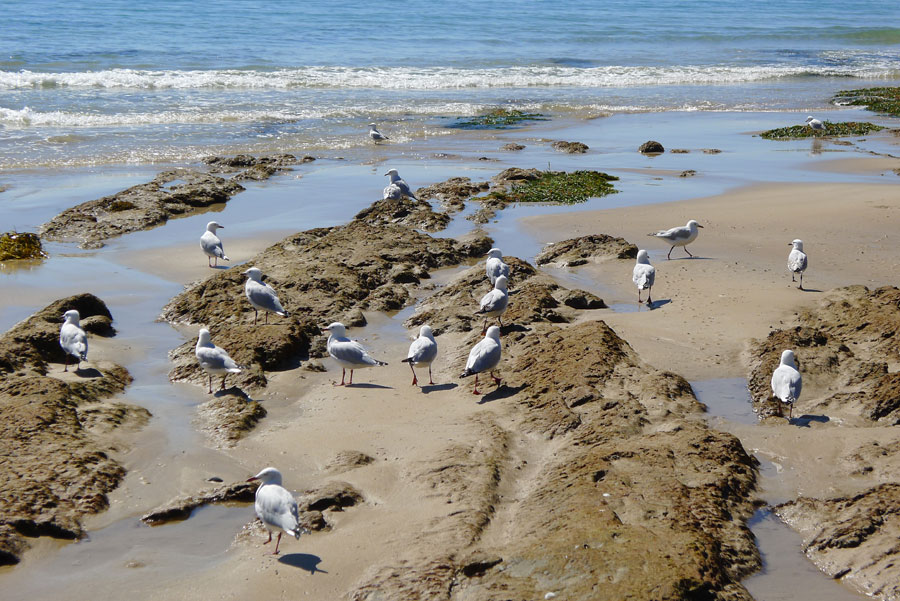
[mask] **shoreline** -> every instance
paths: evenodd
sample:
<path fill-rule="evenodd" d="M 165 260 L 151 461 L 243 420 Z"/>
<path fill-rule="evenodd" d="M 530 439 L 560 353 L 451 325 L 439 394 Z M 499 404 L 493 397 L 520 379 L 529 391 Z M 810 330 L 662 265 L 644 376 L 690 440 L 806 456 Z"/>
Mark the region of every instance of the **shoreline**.
<path fill-rule="evenodd" d="M 842 217 L 841 197 L 831 189 L 833 185 L 771 183 L 762 185 L 764 191 L 773 197 L 766 200 L 765 207 L 757 207 L 759 188 L 743 188 L 711 197 L 595 211 L 573 211 L 549 216 L 529 217 L 522 220 L 525 229 L 533 232 L 537 229 L 554 234 L 546 239 L 573 237 L 578 226 L 588 230 L 623 236 L 630 241 L 641 244 L 645 232 L 678 224 L 692 217 L 704 222 L 702 218 L 692 215 L 681 215 L 687 211 L 705 210 L 716 227 L 706 227 L 695 244 L 699 248 L 706 243 L 703 254 L 716 256 L 718 261 L 687 261 L 677 260 L 666 262 L 658 249 L 651 251 L 651 259 L 659 271 L 658 284 L 660 291 L 669 284 L 673 301 L 649 314 L 606 311 L 598 315 L 631 344 L 646 363 L 680 373 L 690 380 L 707 379 L 723 370 L 730 376 L 740 376 L 741 350 L 735 341 L 708 333 L 704 329 L 710 326 L 724 329 L 724 321 L 735 338 L 764 337 L 768 330 L 759 331 L 766 321 L 783 320 L 792 309 L 810 301 L 797 299 L 797 293 L 777 277 L 788 247 L 774 244 L 782 235 L 793 235 L 785 228 L 780 231 L 762 229 L 766 236 L 749 246 L 754 250 L 749 256 L 741 254 L 739 244 L 754 238 L 751 225 L 765 223 L 766 211 L 788 205 L 785 201 L 797 194 L 799 189 L 817 198 L 825 207 L 816 206 L 816 210 L 830 211 L 841 224 L 852 226 L 855 239 L 875 222 L 887 230 L 896 231 L 898 203 L 891 199 L 886 200 L 878 196 L 878 184 L 849 184 L 841 187 L 843 192 L 862 193 L 872 211 L 857 215 L 847 224 Z M 275 463 L 279 459 L 271 450 L 291 436 L 286 428 L 300 419 L 314 417 L 315 411 L 324 412 L 324 404 L 348 400 L 345 389 L 340 395 L 316 392 L 292 401 L 287 387 L 272 400 L 278 400 L 279 407 L 272 411 L 262 427 L 236 449 L 228 452 L 229 458 L 220 465 L 221 473 L 239 477 L 239 466 L 256 465 L 261 459 Z M 831 232 L 824 224 L 818 224 L 819 230 L 809 228 L 810 276 L 821 265 L 825 265 L 825 252 L 833 253 L 839 260 L 815 276 L 822 282 L 839 283 L 850 274 L 862 274 L 872 278 L 872 282 L 883 281 L 885 275 L 866 270 L 866 262 L 860 270 L 860 262 L 838 254 L 836 242 L 820 243 L 814 255 L 811 242 L 818 234 Z M 598 279 L 604 282 L 601 296 L 615 302 L 626 303 L 632 288 L 630 282 L 630 261 L 609 261 L 581 268 L 589 274 L 581 277 L 580 287 L 585 288 L 584 280 Z M 124 262 L 129 268 L 164 275 L 180 283 L 207 271 L 185 266 L 170 270 L 144 267 L 155 260 L 160 265 L 171 264 L 172 260 L 184 254 L 189 245 L 158 249 L 136 249 Z M 388 536 L 387 532 L 379 533 L 366 530 L 363 515 L 353 516 L 341 516 L 338 525 L 365 537 L 367 553 L 376 553 L 378 537 Z M 327 462 L 327 456 L 322 454 L 306 458 L 290 472 L 292 482 L 302 481 L 302 474 L 319 469 Z M 727 297 L 721 301 L 702 299 L 701 293 L 716 294 L 716 280 L 723 280 L 722 265 L 728 265 L 727 279 L 732 285 Z M 737 300 L 750 298 L 765 309 L 748 316 L 735 315 L 735 309 L 727 306 Z M 689 341 L 692 353 L 682 358 L 671 352 L 686 346 L 678 341 L 679 326 L 687 324 L 692 332 Z M 396 353 L 403 352 L 403 345 L 394 338 L 386 345 L 378 334 L 366 342 Z M 373 480 L 371 484 L 387 498 L 390 494 L 390 484 L 403 474 L 394 472 L 391 480 Z M 387 381 L 399 391 L 408 384 L 406 371 L 397 370 Z M 591 228 L 588 223 L 599 223 L 606 216 L 615 217 L 620 231 L 611 231 L 606 227 Z M 892 265 L 896 265 L 896 255 L 886 247 L 870 253 L 877 261 L 894 259 Z M 176 488 L 186 491 L 199 473 L 182 472 L 179 477 L 180 483 Z M 313 416 L 307 411 L 289 418 L 291 410 L 301 402 L 313 401 Z M 237 245 L 244 257 L 249 257 L 261 246 L 248 241 Z M 325 358 L 329 373 L 309 375 L 310 380 L 323 384 L 333 375 L 332 366 Z M 336 542 L 325 544 L 321 555 L 331 557 L 340 552 L 340 545 Z M 181 582 L 175 586 L 188 596 L 201 594 L 196 586 Z M 361 576 L 359 568 L 342 564 L 338 572 L 349 570 L 355 575 L 350 581 Z M 580 158 L 551 155 L 562 163 L 577 164 Z M 666 325 L 664 317 L 676 313 L 683 323 Z M 133 243 L 125 238 L 111 246 L 118 252 Z M 134 501 L 124 487 L 120 502 L 131 505 Z M 354 406 L 361 407 L 360 401 L 372 401 L 376 398 L 370 393 L 354 401 Z M 342 415 L 332 413 L 328 420 L 336 426 L 342 423 Z M 324 448 L 335 442 L 324 435 L 317 443 Z M 396 425 L 405 431 L 415 426 L 413 420 Z M 737 223 L 737 216 L 752 216 L 750 222 Z M 773 284 L 777 294 L 764 290 L 764 283 Z M 206 586 L 213 586 L 215 573 L 211 570 Z M 652 185 L 659 173 L 648 174 L 648 185 Z M 372 324 L 365 332 L 375 329 L 380 319 L 369 319 Z M 505 225 L 511 217 L 502 213 L 498 221 Z M 379 408 L 369 408 L 371 418 L 378 417 Z M 501 171 L 503 165 L 489 163 L 489 168 Z M 392 451 L 383 448 L 380 455 L 387 458 Z M 735 204 L 730 207 L 720 206 L 725 199 Z M 686 272 L 699 264 L 699 274 Z M 410 450 L 400 445 L 393 452 L 404 452 Z M 451 165 L 444 165 L 439 171 L 452 171 Z M 827 290 L 834 287 L 817 284 L 817 288 Z M 669 340 L 659 343 L 662 331 Z M 876 209 L 875 205 L 891 206 L 891 209 Z M 164 477 L 166 470 L 157 470 L 156 475 Z M 477 172 L 485 171 L 484 166 L 477 164 Z M 670 275 L 662 278 L 664 266 Z M 685 312 L 680 310 L 683 305 L 691 305 Z M 888 219 L 879 219 L 882 214 L 890 215 Z M 517 132 L 503 138 L 518 137 Z M 515 157 L 504 158 L 514 164 Z M 257 568 L 266 565 L 253 561 Z M 725 317 L 719 317 L 718 311 L 724 311 Z M 338 589 L 330 589 L 329 594 L 337 593 Z M 187 395 L 198 399 L 203 395 Z M 449 367 L 444 376 L 452 374 Z M 396 323 L 392 336 L 396 337 Z M 604 168 L 613 173 L 615 168 Z M 489 233 L 494 224 L 488 224 Z M 611 290 L 614 297 L 605 294 Z M 690 277 L 694 280 L 678 281 Z M 817 280 L 810 279 L 809 286 Z M 873 210 L 875 217 L 868 217 Z M 810 293 L 810 299 L 818 293 Z M 246 549 L 240 553 L 246 556 Z"/>

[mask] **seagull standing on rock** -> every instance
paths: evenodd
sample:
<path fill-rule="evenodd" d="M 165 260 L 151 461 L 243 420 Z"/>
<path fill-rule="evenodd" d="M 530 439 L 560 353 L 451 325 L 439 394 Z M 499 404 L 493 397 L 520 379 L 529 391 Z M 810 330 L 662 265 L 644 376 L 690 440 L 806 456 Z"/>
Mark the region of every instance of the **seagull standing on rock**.
<path fill-rule="evenodd" d="M 282 474 L 275 467 L 268 467 L 246 481 L 260 481 L 260 485 L 255 494 L 255 512 L 264 525 L 269 535 L 268 539 L 263 545 L 272 541 L 272 530 L 279 530 L 273 555 L 277 555 L 282 533 L 286 533 L 299 539 L 303 530 L 299 524 L 299 512 L 298 505 L 292 494 L 282 486 Z"/>
<path fill-rule="evenodd" d="M 475 382 L 473 394 L 481 394 L 478 390 L 478 374 L 482 372 L 488 372 L 490 376 L 498 386 L 502 380 L 494 375 L 493 371 L 499 363 L 502 355 L 502 350 L 500 340 L 500 329 L 496 326 L 491 326 L 487 331 L 486 336 L 472 348 L 469 354 L 465 369 L 460 377 L 466 377 L 475 374 Z"/>
<path fill-rule="evenodd" d="M 431 365 L 437 355 L 438 347 L 433 335 L 432 328 L 428 325 L 423 325 L 420 329 L 419 335 L 415 341 L 410 345 L 407 358 L 402 360 L 410 365 L 413 375 L 413 379 L 411 385 L 417 385 L 417 378 L 413 367 L 428 367 L 429 373 L 429 385 L 434 385 L 431 369 Z"/>
<path fill-rule="evenodd" d="M 400 188 L 401 194 L 418 201 L 408 185 L 399 175 L 397 169 L 391 169 L 383 175 L 391 177 L 391 184 L 395 185 Z"/>
<path fill-rule="evenodd" d="M 324 328 L 322 332 L 329 332 L 329 337 L 327 341 L 327 350 L 329 354 L 342 368 L 342 379 L 339 385 L 344 386 L 345 373 L 348 368 L 350 372 L 350 379 L 347 385 L 352 385 L 353 373 L 354 369 L 361 369 L 376 366 L 383 366 L 388 364 L 377 360 L 370 356 L 364 347 L 359 343 L 350 339 L 346 336 L 346 328 L 341 322 L 335 322 Z"/>
<path fill-rule="evenodd" d="M 65 354 L 65 362 L 64 371 L 67 371 L 70 355 L 76 357 L 78 361 L 75 371 L 80 371 L 80 362 L 86 359 L 88 348 L 88 343 L 86 333 L 80 326 L 80 313 L 76 310 L 72 309 L 65 312 L 63 316 L 64 322 L 60 330 L 59 342 Z"/>
<path fill-rule="evenodd" d="M 403 192 L 399 186 L 393 183 L 389 183 L 383 190 L 383 200 L 401 200 L 403 196 Z"/>
<path fill-rule="evenodd" d="M 501 317 L 507 308 L 509 299 L 507 288 L 507 277 L 502 275 L 496 278 L 494 289 L 483 296 L 480 302 L 480 307 L 476 314 L 485 316 L 482 335 L 486 333 L 488 319 L 492 317 L 497 317 L 499 323 L 502 328 L 502 322 Z"/>
<path fill-rule="evenodd" d="M 211 342 L 211 335 L 208 329 L 203 328 L 199 331 L 198 340 L 195 350 L 195 354 L 202 369 L 208 373 L 208 393 L 212 393 L 211 383 L 212 375 L 223 374 L 220 390 L 224 390 L 225 382 L 228 373 L 241 373 L 241 369 L 225 350 L 217 346 Z"/>
<path fill-rule="evenodd" d="M 253 307 L 255 312 L 254 325 L 257 325 L 258 313 L 259 309 L 265 311 L 265 322 L 267 325 L 268 314 L 271 312 L 283 317 L 288 317 L 289 314 L 283 308 L 273 288 L 267 284 L 261 281 L 262 274 L 261 270 L 255 267 L 251 267 L 243 273 L 248 276 L 245 286 L 245 294 Z"/>
<path fill-rule="evenodd" d="M 771 387 L 773 395 L 782 402 L 790 405 L 790 409 L 789 420 L 792 416 L 792 410 L 794 402 L 798 400 L 800 396 L 802 388 L 802 378 L 795 364 L 795 353 L 791 350 L 786 350 L 782 353 L 779 366 L 774 371 L 771 380 Z"/>
<path fill-rule="evenodd" d="M 799 273 L 800 277 L 799 289 L 803 291 L 802 283 L 803 273 L 806 269 L 808 264 L 808 259 L 806 254 L 803 250 L 803 241 L 799 239 L 795 239 L 790 243 L 793 247 L 789 254 L 787 262 L 788 269 L 792 272 L 792 282 L 796 281 L 795 274 Z"/>
<path fill-rule="evenodd" d="M 806 119 L 806 125 L 815 131 L 820 131 L 824 133 L 825 129 L 824 123 L 820 120 L 817 119 L 812 116 L 808 116 Z"/>
<path fill-rule="evenodd" d="M 369 130 L 368 134 L 371 139 L 377 144 L 378 142 L 390 139 L 390 138 L 382 134 L 376 127 L 376 123 L 369 123 Z"/>
<path fill-rule="evenodd" d="M 649 253 L 643 249 L 638 251 L 635 265 L 633 269 L 633 281 L 637 287 L 639 292 L 639 305 L 641 302 L 641 291 L 647 288 L 648 292 L 647 302 L 648 306 L 652 305 L 651 295 L 650 297 L 652 287 L 655 281 L 655 275 L 656 271 L 649 261 Z"/>
<path fill-rule="evenodd" d="M 497 248 L 491 248 L 487 254 L 487 258 L 485 266 L 486 274 L 490 282 L 493 287 L 497 278 L 502 275 L 508 279 L 510 274 L 510 267 L 502 259 L 502 251 Z"/>
<path fill-rule="evenodd" d="M 671 252 L 677 246 L 681 246 L 689 256 L 693 258 L 693 255 L 687 250 L 686 246 L 695 240 L 699 233 L 698 228 L 704 227 L 694 220 L 690 220 L 686 225 L 672 228 L 668 230 L 663 230 L 656 233 L 652 233 L 647 235 L 663 239 L 672 245 L 666 259 L 670 259 Z"/>
<path fill-rule="evenodd" d="M 214 267 L 210 260 L 215 259 L 215 267 L 220 258 L 226 261 L 231 260 L 225 255 L 221 241 L 216 234 L 216 229 L 225 229 L 223 226 L 214 221 L 207 223 L 206 230 L 200 238 L 200 244 L 203 251 L 208 257 L 208 261 L 209 267 Z"/>

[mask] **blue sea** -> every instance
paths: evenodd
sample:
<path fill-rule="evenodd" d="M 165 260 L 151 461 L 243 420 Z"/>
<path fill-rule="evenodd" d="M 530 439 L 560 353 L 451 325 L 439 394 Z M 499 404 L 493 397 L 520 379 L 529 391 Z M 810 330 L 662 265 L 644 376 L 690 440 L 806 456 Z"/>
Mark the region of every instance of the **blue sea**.
<path fill-rule="evenodd" d="M 399 142 L 456 133 L 446 126 L 458 118 L 501 106 L 577 118 L 636 111 L 768 111 L 825 109 L 833 92 L 844 88 L 900 84 L 900 2 L 879 0 L 680 1 L 486 2 L 263 2 L 256 0 L 201 2 L 183 0 L 127 1 L 0 0 L 0 170 L 189 162 L 210 154 L 351 151 L 365 143 L 366 123 L 376 121 Z"/>

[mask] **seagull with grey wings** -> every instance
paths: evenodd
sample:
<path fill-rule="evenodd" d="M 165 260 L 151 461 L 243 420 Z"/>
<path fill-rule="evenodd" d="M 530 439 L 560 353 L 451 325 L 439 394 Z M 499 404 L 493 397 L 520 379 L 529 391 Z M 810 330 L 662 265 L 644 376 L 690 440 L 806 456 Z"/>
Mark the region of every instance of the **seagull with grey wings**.
<path fill-rule="evenodd" d="M 282 534 L 285 533 L 299 540 L 301 534 L 304 530 L 299 524 L 299 510 L 298 505 L 292 494 L 282 486 L 282 474 L 275 467 L 267 467 L 246 481 L 259 481 L 260 485 L 257 489 L 255 495 L 255 512 L 264 525 L 268 533 L 268 539 L 264 544 L 268 544 L 272 539 L 272 532 L 278 530 L 278 535 L 273 555 L 277 555 Z"/>
<path fill-rule="evenodd" d="M 397 169 L 389 169 L 384 175 L 391 177 L 390 183 L 396 186 L 400 189 L 402 195 L 406 196 L 414 200 L 418 200 L 413 193 L 408 185 L 399 175 Z"/>
<path fill-rule="evenodd" d="M 655 275 L 656 271 L 649 261 L 649 254 L 646 250 L 640 249 L 637 254 L 636 263 L 633 269 L 633 283 L 637 286 L 639 293 L 639 305 L 641 302 L 641 292 L 646 289 L 648 291 L 647 302 L 649 307 L 652 303 L 650 295 L 652 287 L 655 281 Z"/>
<path fill-rule="evenodd" d="M 212 393 L 211 381 L 213 375 L 223 375 L 220 390 L 224 390 L 226 377 L 229 373 L 240 374 L 242 370 L 224 349 L 215 345 L 211 340 L 211 335 L 208 329 L 203 328 L 199 331 L 198 340 L 195 349 L 195 354 L 201 367 L 208 375 L 208 393 Z"/>
<path fill-rule="evenodd" d="M 208 261 L 209 267 L 217 266 L 218 259 L 222 259 L 226 261 L 231 261 L 225 254 L 221 241 L 215 232 L 219 229 L 224 229 L 224 227 L 213 220 L 206 225 L 206 230 L 202 235 L 200 239 L 200 244 L 203 251 L 208 257 Z M 210 262 L 215 259 L 215 266 Z"/>
<path fill-rule="evenodd" d="M 346 369 L 350 369 L 350 378 L 346 385 L 352 385 L 353 371 L 359 369 L 387 365 L 387 363 L 374 359 L 359 342 L 349 339 L 346 335 L 346 329 L 343 323 L 335 322 L 324 328 L 322 332 L 328 332 L 327 349 L 329 354 L 342 368 L 342 378 L 340 386 L 344 386 Z"/>
<path fill-rule="evenodd" d="M 478 389 L 478 373 L 488 372 L 490 376 L 498 386 L 502 380 L 495 376 L 493 372 L 501 360 L 502 350 L 500 339 L 500 328 L 492 325 L 487 331 L 485 337 L 472 347 L 469 354 L 465 368 L 460 377 L 467 377 L 475 374 L 475 381 L 473 394 L 481 394 Z"/>
<path fill-rule="evenodd" d="M 409 348 L 407 358 L 401 361 L 409 364 L 413 374 L 412 386 L 418 383 L 414 367 L 428 367 L 429 373 L 429 384 L 434 385 L 431 368 L 432 363 L 437 355 L 438 347 L 433 334 L 432 328 L 428 325 L 423 325 L 420 329 L 419 335 L 412 343 Z"/>
<path fill-rule="evenodd" d="M 255 267 L 251 267 L 243 273 L 248 276 L 245 286 L 245 294 L 253 307 L 255 312 L 254 325 L 257 325 L 258 313 L 259 310 L 263 310 L 265 314 L 265 322 L 267 325 L 268 313 L 274 313 L 282 317 L 289 317 L 288 312 L 284 310 L 280 301 L 273 288 L 267 284 L 261 281 L 262 275 L 261 270 Z"/>
<path fill-rule="evenodd" d="M 799 274 L 800 278 L 799 289 L 803 290 L 802 282 L 803 276 L 808 264 L 808 258 L 803 249 L 803 241 L 798 238 L 789 243 L 793 247 L 788 256 L 787 265 L 792 274 L 792 282 L 796 281 L 795 274 Z"/>
<path fill-rule="evenodd" d="M 802 388 L 802 378 L 795 363 L 795 353 L 791 350 L 784 350 L 781 356 L 780 364 L 774 371 L 771 380 L 771 387 L 773 395 L 783 403 L 788 404 L 790 408 L 789 420 L 792 416 L 793 404 L 799 399 Z"/>
<path fill-rule="evenodd" d="M 70 356 L 76 357 L 78 361 L 75 371 L 80 371 L 80 362 L 86 360 L 88 349 L 88 343 L 86 333 L 80 326 L 80 315 L 77 310 L 73 309 L 65 312 L 63 316 L 64 322 L 60 329 L 60 335 L 59 339 L 60 345 L 65 354 L 65 362 L 64 371 L 67 371 Z"/>
<path fill-rule="evenodd" d="M 686 246 L 695 240 L 699 233 L 698 228 L 704 227 L 694 220 L 690 220 L 685 226 L 679 226 L 670 229 L 648 234 L 649 235 L 664 240 L 669 243 L 671 247 L 667 255 L 667 259 L 670 259 L 671 252 L 677 246 L 681 246 L 689 256 L 693 258 L 693 255 L 687 250 Z"/>

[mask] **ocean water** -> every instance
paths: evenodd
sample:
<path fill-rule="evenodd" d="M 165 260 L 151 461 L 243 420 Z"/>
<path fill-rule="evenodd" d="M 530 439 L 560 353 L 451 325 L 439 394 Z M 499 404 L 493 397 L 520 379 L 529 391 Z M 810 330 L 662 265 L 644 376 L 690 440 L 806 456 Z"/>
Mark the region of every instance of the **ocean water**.
<path fill-rule="evenodd" d="M 0 1 L 0 169 L 182 162 L 215 153 L 239 153 L 350 151 L 367 141 L 361 134 L 371 120 L 399 142 L 455 133 L 446 127 L 457 118 L 500 106 L 578 117 L 630 111 L 751 111 L 823 109 L 837 89 L 900 83 L 900 2 L 879 0 L 683 1 L 664 0 L 651 3 L 593 0 L 580 2 L 460 1 L 444 3 L 416 0 L 400 3 L 307 1 L 297 2 L 157 0 L 153 2 L 54 0 Z"/>

